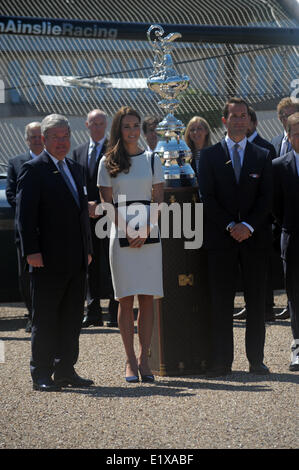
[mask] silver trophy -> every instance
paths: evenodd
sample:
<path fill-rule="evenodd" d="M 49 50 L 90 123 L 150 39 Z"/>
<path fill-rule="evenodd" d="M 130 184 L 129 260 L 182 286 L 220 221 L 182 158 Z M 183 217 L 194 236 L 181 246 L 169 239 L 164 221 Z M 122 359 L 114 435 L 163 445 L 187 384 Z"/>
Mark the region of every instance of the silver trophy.
<path fill-rule="evenodd" d="M 189 163 L 192 156 L 191 151 L 184 140 L 183 135 L 185 128 L 184 124 L 174 116 L 174 112 L 179 104 L 178 95 L 189 86 L 189 77 L 185 75 L 180 76 L 173 68 L 172 58 L 170 52 L 171 42 L 181 37 L 181 33 L 171 33 L 164 37 L 165 30 L 159 25 L 152 25 L 147 32 L 148 39 L 152 44 L 155 52 L 154 61 L 154 71 L 147 81 L 148 88 L 158 94 L 162 99 L 157 103 L 164 112 L 168 113 L 158 125 L 156 129 L 159 136 L 159 140 L 154 152 L 160 156 L 164 169 L 164 175 L 167 187 L 197 186 L 197 182 L 194 171 Z"/>

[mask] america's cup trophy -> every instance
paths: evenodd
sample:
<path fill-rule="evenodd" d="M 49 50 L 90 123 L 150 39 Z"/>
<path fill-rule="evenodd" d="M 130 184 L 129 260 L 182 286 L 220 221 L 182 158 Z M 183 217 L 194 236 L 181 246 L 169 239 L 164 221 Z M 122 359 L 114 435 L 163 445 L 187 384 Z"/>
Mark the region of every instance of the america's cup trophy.
<path fill-rule="evenodd" d="M 154 59 L 154 70 L 152 75 L 148 78 L 147 83 L 148 88 L 159 95 L 162 99 L 158 103 L 159 107 L 167 114 L 164 118 L 158 125 L 156 129 L 159 137 L 158 143 L 154 151 L 160 156 L 164 169 L 164 174 L 166 187 L 172 188 L 186 186 L 197 186 L 197 181 L 193 170 L 189 162 L 192 156 L 191 151 L 184 140 L 182 135 L 185 129 L 184 124 L 174 116 L 174 111 L 179 106 L 178 94 L 188 88 L 189 82 L 189 77 L 185 75 L 180 75 L 174 70 L 172 58 L 170 53 L 171 43 L 176 39 L 181 37 L 181 33 L 171 33 L 164 37 L 165 31 L 160 25 L 153 25 L 147 30 L 147 35 L 149 40 L 153 46 L 155 54 Z"/>

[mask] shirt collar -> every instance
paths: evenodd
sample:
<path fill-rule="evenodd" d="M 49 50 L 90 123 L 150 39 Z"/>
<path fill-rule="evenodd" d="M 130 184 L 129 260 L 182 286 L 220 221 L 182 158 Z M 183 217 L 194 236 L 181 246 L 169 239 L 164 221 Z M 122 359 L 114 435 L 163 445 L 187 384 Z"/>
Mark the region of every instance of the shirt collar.
<path fill-rule="evenodd" d="M 258 134 L 256 130 L 246 139 L 250 142 L 251 142 L 255 139 Z"/>
<path fill-rule="evenodd" d="M 90 144 L 89 146 L 90 148 L 95 146 L 96 142 L 97 143 L 99 147 L 103 147 L 102 146 L 106 138 L 106 136 L 104 136 L 101 140 L 97 142 L 93 141 L 93 140 L 90 136 Z"/>
<path fill-rule="evenodd" d="M 247 143 L 247 137 L 245 137 L 239 142 L 235 142 L 226 135 L 225 139 L 229 150 L 232 150 L 233 146 L 237 143 L 242 151 L 244 151 Z"/>
<path fill-rule="evenodd" d="M 41 154 L 37 155 L 33 152 L 31 151 L 33 150 L 29 150 L 30 156 L 31 154 L 32 159 L 37 157 Z"/>
<path fill-rule="evenodd" d="M 58 166 L 59 161 L 63 161 L 61 162 L 65 163 L 65 158 L 61 160 L 59 160 L 53 156 L 47 151 L 46 152 L 48 155 L 52 160 L 55 165 Z"/>

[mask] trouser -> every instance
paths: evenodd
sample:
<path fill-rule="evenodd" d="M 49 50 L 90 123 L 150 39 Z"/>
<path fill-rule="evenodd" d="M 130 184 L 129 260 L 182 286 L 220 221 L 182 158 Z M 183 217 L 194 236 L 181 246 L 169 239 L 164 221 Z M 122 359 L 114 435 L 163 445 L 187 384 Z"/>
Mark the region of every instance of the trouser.
<path fill-rule="evenodd" d="M 86 271 L 82 270 L 74 273 L 48 273 L 42 267 L 32 272 L 32 333 L 31 337 L 32 355 L 30 363 L 31 374 L 33 379 L 50 377 L 54 371 L 61 376 L 69 375 L 74 371 L 73 367 L 78 358 L 79 350 L 79 338 L 83 316 L 86 281 Z"/>
<path fill-rule="evenodd" d="M 251 364 L 258 364 L 263 362 L 265 335 L 265 295 L 267 260 L 267 254 L 261 251 L 257 252 L 240 247 L 233 250 L 222 251 L 218 250 L 208 250 L 208 266 L 212 308 L 212 367 L 231 367 L 234 355 L 233 336 L 233 314 L 238 272 L 238 266 L 240 265 L 244 288 L 244 297 L 246 304 L 246 332 L 245 337 L 246 353 L 248 360 Z"/>
<path fill-rule="evenodd" d="M 16 245 L 17 252 L 18 268 L 18 272 L 19 288 L 22 300 L 23 300 L 28 311 L 29 317 L 30 319 L 32 316 L 32 308 L 31 289 L 31 285 L 30 274 L 27 268 L 27 263 L 21 253 L 21 249 L 19 245 Z"/>

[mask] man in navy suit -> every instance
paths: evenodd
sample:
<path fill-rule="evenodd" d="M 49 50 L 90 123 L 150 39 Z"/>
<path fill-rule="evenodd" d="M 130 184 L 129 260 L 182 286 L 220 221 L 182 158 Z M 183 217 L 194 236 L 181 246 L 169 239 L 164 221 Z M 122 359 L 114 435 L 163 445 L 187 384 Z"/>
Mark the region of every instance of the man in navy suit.
<path fill-rule="evenodd" d="M 298 287 L 299 281 L 299 177 L 299 112 L 290 115 L 287 121 L 287 127 L 288 137 L 292 146 L 292 150 L 286 154 L 278 158 L 273 161 L 274 191 L 274 213 L 282 229 L 281 238 L 281 254 L 283 261 L 286 285 L 293 338 L 293 342 L 291 348 L 291 362 L 289 368 L 292 371 L 299 371 L 299 291 Z"/>
<path fill-rule="evenodd" d="M 44 147 L 41 138 L 41 126 L 40 122 L 31 122 L 25 126 L 25 140 L 29 148 L 27 152 L 17 156 L 9 160 L 7 173 L 6 196 L 9 203 L 15 210 L 16 206 L 16 201 L 17 179 L 23 164 L 38 156 L 42 152 Z M 23 259 L 21 255 L 20 242 L 19 236 L 17 230 L 15 230 L 15 240 L 17 252 L 18 266 L 19 287 L 22 298 L 28 311 L 28 318 L 26 326 L 26 333 L 31 331 L 32 310 L 31 307 L 30 280 L 29 274 L 26 268 L 26 260 Z"/>
<path fill-rule="evenodd" d="M 273 138 L 271 142 L 275 148 L 276 153 L 277 157 L 284 155 L 291 150 L 291 144 L 288 138 L 287 131 L 287 123 L 288 117 L 296 112 L 299 112 L 299 102 L 293 98 L 289 97 L 285 97 L 279 102 L 277 106 L 277 112 L 278 118 L 282 124 L 284 129 L 284 132 Z"/>
<path fill-rule="evenodd" d="M 99 163 L 106 150 L 107 140 L 105 135 L 107 126 L 107 117 L 105 113 L 97 108 L 88 113 L 86 122 L 86 126 L 90 134 L 90 141 L 74 149 L 72 158 L 84 167 L 85 171 L 89 211 L 89 216 L 93 247 L 93 259 L 88 269 L 87 294 L 87 314 L 83 320 L 83 327 L 87 327 L 91 325 L 98 326 L 103 326 L 102 310 L 100 303 L 101 298 L 110 298 L 109 305 L 110 322 L 106 325 L 112 327 L 117 326 L 117 317 L 118 303 L 112 298 L 113 292 L 109 263 L 109 243 L 108 239 L 100 239 L 96 236 L 95 229 L 98 218 L 95 212 L 97 205 L 100 203 L 99 190 L 97 186 L 97 176 Z"/>
<path fill-rule="evenodd" d="M 32 289 L 32 335 L 31 340 L 32 352 L 30 367 L 34 390 L 47 391 L 56 391 L 65 386 L 89 386 L 94 382 L 79 377 L 74 368 L 79 352 L 79 338 L 83 315 L 86 285 L 86 276 L 88 264 L 91 260 L 92 247 L 88 217 L 87 197 L 84 185 L 84 171 L 80 165 L 65 157 L 70 149 L 70 128 L 67 119 L 59 115 L 53 114 L 45 117 L 41 124 L 42 141 L 45 149 L 40 156 L 24 164 L 18 178 L 17 195 L 17 224 L 21 243 L 22 255 L 26 258 L 31 275 Z M 54 371 L 54 382 L 51 378 Z"/>
<path fill-rule="evenodd" d="M 265 139 L 260 136 L 257 131 L 257 126 L 258 122 L 256 113 L 252 107 L 249 107 L 249 126 L 247 134 L 247 140 L 261 147 L 269 150 L 271 159 L 276 158 L 276 152 L 274 146 L 269 142 Z M 265 320 L 267 322 L 271 322 L 275 321 L 275 316 L 273 312 L 274 300 L 272 285 L 271 256 L 267 273 L 266 303 Z M 242 319 L 246 318 L 246 307 L 240 311 L 234 314 L 234 319 Z"/>
<path fill-rule="evenodd" d="M 271 234 L 269 220 L 272 198 L 272 171 L 269 151 L 248 142 L 246 136 L 249 121 L 248 104 L 240 98 L 231 98 L 225 105 L 222 120 L 227 129 L 227 135 L 220 143 L 202 150 L 199 168 L 199 185 L 204 207 L 204 246 L 208 254 L 208 269 L 212 306 L 212 361 L 209 377 L 230 374 L 233 360 L 233 313 L 239 264 L 243 275 L 244 295 L 247 309 L 246 326 L 246 353 L 249 363 L 249 371 L 256 374 L 268 374 L 269 370 L 263 363 L 265 332 L 265 294 L 266 272 Z"/>

